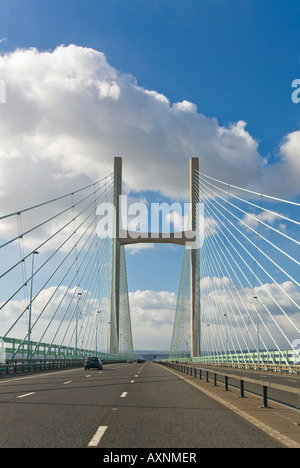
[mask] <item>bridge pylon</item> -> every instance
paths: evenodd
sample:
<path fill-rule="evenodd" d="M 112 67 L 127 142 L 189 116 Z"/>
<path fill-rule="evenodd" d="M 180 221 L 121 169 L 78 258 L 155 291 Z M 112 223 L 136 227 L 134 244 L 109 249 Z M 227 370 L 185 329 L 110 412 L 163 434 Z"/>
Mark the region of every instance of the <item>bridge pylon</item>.
<path fill-rule="evenodd" d="M 114 219 L 112 242 L 112 254 L 111 277 L 111 302 L 110 325 L 110 355 L 119 355 L 120 324 L 120 260 L 121 256 L 120 233 L 121 222 L 120 209 L 120 197 L 122 194 L 122 157 L 114 157 L 114 187 L 113 191 Z"/>
<path fill-rule="evenodd" d="M 176 233 L 135 233 L 122 229 L 121 207 L 122 183 L 122 157 L 114 157 L 114 193 L 113 198 L 115 219 L 113 228 L 114 232 L 112 243 L 111 293 L 110 345 L 110 354 L 115 355 L 119 355 L 120 325 L 120 268 L 121 246 L 140 243 L 169 243 L 179 245 L 183 245 L 190 248 L 190 315 L 191 357 L 200 356 L 200 338 L 201 334 L 200 315 L 200 250 L 199 241 L 197 238 L 199 227 L 199 194 L 195 187 L 196 171 L 199 171 L 199 158 L 191 158 L 190 163 L 190 225 L 188 230 Z"/>

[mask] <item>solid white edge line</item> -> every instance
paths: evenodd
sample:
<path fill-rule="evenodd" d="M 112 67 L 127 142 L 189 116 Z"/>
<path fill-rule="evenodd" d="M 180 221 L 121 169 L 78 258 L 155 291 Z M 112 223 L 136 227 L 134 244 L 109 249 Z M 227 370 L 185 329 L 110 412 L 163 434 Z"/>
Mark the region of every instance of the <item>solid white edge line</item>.
<path fill-rule="evenodd" d="M 108 427 L 109 426 L 100 426 L 95 434 L 91 440 L 88 445 L 88 447 L 97 447 L 100 441 Z"/>

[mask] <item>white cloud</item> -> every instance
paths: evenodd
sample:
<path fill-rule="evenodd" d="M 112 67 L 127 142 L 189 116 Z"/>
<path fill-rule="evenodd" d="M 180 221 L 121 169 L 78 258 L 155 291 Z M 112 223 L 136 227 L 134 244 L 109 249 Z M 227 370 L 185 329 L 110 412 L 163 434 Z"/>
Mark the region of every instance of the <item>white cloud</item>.
<path fill-rule="evenodd" d="M 184 101 L 176 103 L 173 105 L 173 109 L 176 110 L 184 112 L 197 112 L 197 107 L 195 104 L 185 100 Z"/>
<path fill-rule="evenodd" d="M 270 193 L 276 196 L 289 197 L 299 194 L 300 162 L 300 130 L 288 134 L 281 143 L 277 162 L 271 166 L 266 168 L 264 176 L 264 184 L 265 192 Z"/>
<path fill-rule="evenodd" d="M 248 226 L 253 229 L 257 229 L 258 226 L 260 222 L 261 222 L 265 223 L 269 225 L 273 225 L 277 222 L 275 221 L 280 221 L 281 217 L 281 214 L 274 212 L 268 212 L 264 211 L 260 213 L 259 214 L 249 213 L 243 216 L 242 221 L 244 221 L 239 223 L 244 226 L 243 222 L 244 223 Z M 286 229 L 286 226 L 282 224 L 278 225 L 284 230 Z"/>
<path fill-rule="evenodd" d="M 78 313 L 78 332 L 81 339 L 84 335 L 86 346 L 89 337 L 89 343 L 91 346 L 91 337 L 95 337 L 95 315 L 98 308 L 99 310 L 99 300 L 92 296 L 90 292 L 86 290 L 82 290 L 82 299 L 78 304 L 77 288 L 68 289 L 67 286 L 51 286 L 42 290 L 32 303 L 32 308 L 31 312 L 32 316 L 32 332 L 31 339 L 35 341 L 40 341 L 50 344 L 55 335 L 55 344 L 59 344 L 64 338 L 64 345 L 68 345 L 70 341 L 74 346 L 74 330 Z M 29 312 L 29 298 L 12 300 L 1 310 L 1 329 L 3 335 L 6 331 L 15 323 L 10 335 L 22 339 L 26 336 L 28 328 Z M 110 314 L 109 305 L 109 301 L 104 297 L 101 301 L 101 330 L 107 333 L 108 327 L 103 328 L 103 323 L 108 323 Z M 0 302 L 0 307 L 4 304 Z M 17 319 L 23 314 L 21 318 Z"/>
<path fill-rule="evenodd" d="M 186 230 L 188 230 L 189 226 L 189 214 L 185 214 L 181 212 L 177 211 L 170 211 L 172 212 L 166 214 L 165 221 L 168 225 L 173 225 L 174 227 L 174 231 L 176 232 L 180 232 Z"/>
<path fill-rule="evenodd" d="M 202 296 L 201 301 L 201 312 L 203 328 L 203 346 L 205 347 L 207 331 L 215 338 L 215 346 L 219 346 L 217 336 L 223 337 L 223 347 L 226 325 L 230 326 L 230 338 L 237 348 L 245 346 L 245 340 L 248 340 L 248 346 L 254 348 L 257 332 L 256 327 L 257 319 L 256 304 L 253 299 L 254 291 L 248 288 L 235 287 L 229 277 L 207 277 L 201 279 Z M 171 343 L 177 300 L 176 293 L 167 291 L 138 290 L 129 293 L 129 298 L 134 345 L 136 349 L 150 349 L 165 350 L 169 349 Z M 300 301 L 300 291 L 292 282 L 288 281 L 281 284 L 266 283 L 255 289 L 255 294 L 259 296 L 258 308 L 261 319 L 260 331 L 262 340 L 272 349 L 276 343 L 286 349 L 290 347 L 279 330 L 278 325 L 292 342 L 297 336 L 294 325 L 299 323 L 300 315 L 299 310 L 288 297 L 287 293 L 298 305 Z M 76 298 L 76 289 L 67 290 L 66 286 L 60 286 L 56 292 L 56 287 L 50 287 L 44 290 L 33 304 L 32 314 L 33 324 L 52 296 L 52 300 L 43 313 L 37 324 L 33 329 L 33 339 L 37 340 L 49 324 L 49 329 L 42 340 L 50 343 L 58 326 L 61 320 L 65 322 L 57 336 L 56 343 L 61 339 L 67 323 L 71 320 L 72 324 L 69 331 L 69 337 L 74 329 Z M 28 304 L 23 300 L 12 300 L 2 311 L 2 329 L 6 331 Z M 97 301 L 86 292 L 88 300 L 81 305 L 80 312 L 80 330 L 82 324 L 86 326 L 93 325 L 93 319 L 97 306 Z M 14 329 L 13 336 L 23 338 L 28 326 L 28 311 Z M 107 301 L 105 308 L 106 318 L 102 317 L 104 324 L 109 322 L 109 305 Z M 285 317 L 276 302 L 283 308 L 290 318 Z M 73 296 L 73 301 L 69 311 L 67 307 Z M 210 324 L 209 330 L 206 330 L 206 324 Z M 222 318 L 225 312 L 228 319 Z M 85 322 L 81 321 L 85 316 Z"/>
<path fill-rule="evenodd" d="M 246 124 L 242 121 L 232 124 L 227 128 L 220 126 L 215 118 L 209 118 L 198 112 L 196 104 L 186 101 L 171 104 L 167 97 L 155 91 L 146 90 L 138 85 L 134 77 L 121 73 L 108 63 L 104 54 L 92 49 L 71 45 L 59 47 L 52 52 L 40 52 L 35 49 L 18 50 L 0 57 L 0 75 L 7 85 L 7 104 L 1 107 L 0 122 L 0 163 L 1 201 L 2 211 L 9 212 L 31 204 L 37 200 L 45 200 L 53 196 L 53 192 L 65 193 L 81 186 L 87 177 L 93 181 L 111 172 L 113 156 L 120 155 L 124 157 L 124 180 L 129 187 L 137 191 L 143 189 L 160 190 L 166 195 L 181 198 L 188 195 L 189 160 L 191 156 L 199 156 L 202 171 L 241 185 L 247 185 L 257 178 L 264 163 L 257 150 L 259 144 L 246 130 Z"/>
<path fill-rule="evenodd" d="M 144 250 L 155 249 L 155 244 L 151 243 L 138 243 L 140 244 L 136 244 L 126 245 L 126 251 L 127 251 L 131 254 L 129 255 L 134 255 L 139 253 Z"/>
<path fill-rule="evenodd" d="M 108 63 L 104 54 L 92 49 L 72 45 L 58 47 L 52 52 L 40 52 L 35 49 L 20 49 L 0 57 L 0 76 L 7 85 L 7 103 L 1 107 L 0 120 L 0 185 L 1 213 L 18 210 L 41 200 L 52 198 L 54 193 L 62 194 L 84 185 L 88 179 L 93 181 L 111 172 L 113 156 L 119 155 L 124 158 L 124 181 L 128 189 L 141 190 L 161 190 L 165 195 L 181 199 L 188 196 L 189 176 L 189 160 L 191 156 L 199 157 L 202 172 L 241 186 L 256 186 L 257 181 L 263 182 L 267 191 L 289 194 L 299 191 L 300 160 L 299 155 L 300 131 L 289 134 L 282 144 L 278 163 L 264 169 L 264 161 L 258 151 L 258 142 L 246 131 L 246 123 L 241 120 L 226 127 L 219 125 L 216 118 L 209 118 L 199 112 L 195 104 L 186 100 L 172 104 L 167 97 L 153 90 L 147 90 L 138 85 L 134 77 L 121 73 Z"/>
<path fill-rule="evenodd" d="M 221 278 L 217 277 L 212 277 L 206 276 L 201 279 L 201 289 L 203 292 L 208 291 L 214 290 L 214 292 L 217 292 L 221 287 L 225 287 L 226 286 L 231 285 L 231 280 L 227 277 L 225 277 L 225 276 Z"/>
<path fill-rule="evenodd" d="M 134 344 L 137 349 L 157 349 L 164 350 L 169 349 L 172 337 L 173 325 L 175 315 L 176 303 L 177 298 L 174 292 L 160 291 L 159 292 L 148 290 L 143 291 L 139 290 L 133 292 L 129 292 L 129 297 L 131 312 L 131 316 Z"/>
<path fill-rule="evenodd" d="M 164 291 L 138 290 L 129 294 L 134 345 L 138 349 L 168 349 L 171 341 L 176 305 L 176 293 Z M 75 326 L 77 297 L 75 289 L 69 289 L 65 286 L 59 287 L 49 287 L 43 290 L 33 303 L 32 312 L 32 325 L 38 320 L 32 331 L 32 339 L 37 341 L 42 337 L 43 342 L 50 343 L 61 321 L 64 322 L 54 342 L 59 343 L 70 321 L 68 336 L 64 344 L 68 343 Z M 2 319 L 1 324 L 2 332 L 6 331 L 26 308 L 29 301 L 16 299 L 9 302 L 1 312 Z M 84 302 L 80 303 L 79 329 L 90 326 L 94 326 L 93 318 L 98 306 L 98 301 L 90 295 L 89 291 L 84 291 Z M 13 329 L 12 334 L 15 338 L 24 338 L 28 325 L 28 310 Z M 101 319 L 104 324 L 109 322 L 109 304 L 102 300 L 104 314 Z M 42 335 L 48 326 L 49 328 L 44 336 Z M 91 336 L 88 331 L 85 336 Z"/>
<path fill-rule="evenodd" d="M 229 278 L 225 276 L 221 278 L 207 276 L 201 279 L 201 287 L 202 291 L 201 304 L 202 322 L 212 324 L 208 331 L 215 336 L 222 331 L 224 336 L 226 325 L 230 326 L 230 335 L 237 349 L 239 349 L 238 342 L 244 350 L 245 339 L 249 340 L 248 345 L 255 349 L 254 345 L 257 335 L 257 310 L 260 317 L 260 332 L 262 340 L 271 349 L 275 349 L 277 345 L 283 349 L 289 349 L 291 346 L 283 335 L 285 334 L 291 342 L 297 337 L 297 328 L 300 316 L 299 309 L 295 304 L 300 304 L 300 291 L 294 283 L 290 281 L 283 282 L 282 284 L 268 283 L 263 284 L 253 290 L 248 287 L 235 286 Z M 253 298 L 255 294 L 260 299 L 256 302 Z M 225 312 L 227 319 L 223 319 Z"/>
<path fill-rule="evenodd" d="M 205 344 L 206 324 L 210 324 L 209 330 L 212 336 L 219 334 L 225 335 L 225 320 L 222 314 L 227 313 L 227 322 L 230 327 L 232 340 L 239 350 L 239 343 L 245 350 L 245 340 L 248 340 L 248 346 L 254 350 L 257 336 L 256 325 L 257 321 L 256 304 L 253 299 L 254 292 L 249 288 L 243 288 L 234 285 L 228 276 L 221 277 L 205 277 L 201 279 L 201 288 L 202 292 L 201 307 L 202 322 Z M 154 291 L 150 290 L 142 291 L 138 290 L 129 294 L 134 343 L 137 349 L 167 349 L 171 342 L 177 298 L 175 293 L 166 291 Z M 300 291 L 292 282 L 288 281 L 281 284 L 266 283 L 255 289 L 255 293 L 260 299 L 258 307 L 261 320 L 260 331 L 262 340 L 273 349 L 276 343 L 286 349 L 290 347 L 283 335 L 279 330 L 279 325 L 292 342 L 296 335 L 295 325 L 299 322 L 299 311 L 286 294 L 298 304 L 300 300 Z M 280 307 L 289 315 L 290 320 L 281 312 Z"/>

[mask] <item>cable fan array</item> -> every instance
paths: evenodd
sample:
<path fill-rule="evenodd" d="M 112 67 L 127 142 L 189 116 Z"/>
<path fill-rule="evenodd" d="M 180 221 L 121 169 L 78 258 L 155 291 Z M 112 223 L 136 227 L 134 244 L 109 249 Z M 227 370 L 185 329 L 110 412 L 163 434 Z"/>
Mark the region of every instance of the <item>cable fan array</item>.
<path fill-rule="evenodd" d="M 296 363 L 300 362 L 300 295 L 299 272 L 300 259 L 299 210 L 300 204 L 262 194 L 223 182 L 196 171 L 196 194 L 202 208 L 198 223 L 203 223 L 202 229 L 196 231 L 204 233 L 200 245 L 201 355 L 195 359 L 203 362 Z M 188 260 L 189 254 L 185 249 L 170 356 L 173 359 L 180 359 L 189 354 L 190 342 L 190 314 L 189 291 L 190 285 Z"/>
<path fill-rule="evenodd" d="M 7 355 L 11 358 L 81 357 L 93 353 L 109 356 L 110 318 L 112 251 L 112 241 L 109 237 L 101 238 L 97 236 L 97 207 L 102 203 L 113 203 L 116 174 L 111 174 L 98 181 L 71 193 L 0 218 L 1 289 L 0 304 L 1 321 L 0 338 L 6 343 Z M 123 349 L 123 353 L 131 356 L 133 350 L 131 331 L 126 329 L 122 334 L 126 339 Z M 128 307 L 122 311 L 122 322 L 127 328 L 130 321 L 130 312 Z"/>

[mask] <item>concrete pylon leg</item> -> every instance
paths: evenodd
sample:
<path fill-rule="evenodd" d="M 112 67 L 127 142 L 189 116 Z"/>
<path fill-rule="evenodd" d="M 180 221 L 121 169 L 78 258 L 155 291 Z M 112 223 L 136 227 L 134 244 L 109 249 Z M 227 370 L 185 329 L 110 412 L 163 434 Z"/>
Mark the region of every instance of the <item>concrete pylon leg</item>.
<path fill-rule="evenodd" d="M 120 227 L 120 222 L 119 213 L 120 215 L 119 204 L 120 196 L 122 193 L 122 157 L 114 157 L 114 183 L 113 200 L 115 217 L 114 226 L 114 237 L 112 240 L 112 256 L 111 279 L 111 306 L 110 329 L 110 355 L 119 355 L 119 320 L 120 298 L 120 241 L 119 237 Z"/>
<path fill-rule="evenodd" d="M 200 356 L 201 352 L 200 342 L 201 338 L 200 304 L 200 248 L 191 248 L 190 271 L 190 279 L 191 289 L 190 293 L 191 307 L 191 358 Z M 191 158 L 190 163 L 190 193 L 191 215 L 191 228 L 195 233 L 198 228 L 197 224 L 199 205 L 199 194 L 196 189 L 195 180 L 196 175 L 195 170 L 199 171 L 199 158 Z M 197 239 L 195 244 L 198 244 Z"/>

